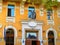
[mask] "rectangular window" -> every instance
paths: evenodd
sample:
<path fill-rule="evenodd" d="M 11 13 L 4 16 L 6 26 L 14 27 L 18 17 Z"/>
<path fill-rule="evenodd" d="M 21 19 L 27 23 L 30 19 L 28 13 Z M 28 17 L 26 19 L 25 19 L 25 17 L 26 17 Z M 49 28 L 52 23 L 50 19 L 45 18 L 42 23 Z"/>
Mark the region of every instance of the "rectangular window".
<path fill-rule="evenodd" d="M 29 39 L 37 39 L 37 32 L 26 32 L 26 38 Z"/>
<path fill-rule="evenodd" d="M 47 14 L 48 20 L 51 20 L 52 18 L 52 10 L 47 10 Z"/>
<path fill-rule="evenodd" d="M 12 16 L 13 18 L 14 14 L 14 5 L 8 5 L 8 16 Z"/>
<path fill-rule="evenodd" d="M 33 7 L 29 7 L 28 10 L 28 17 L 32 19 L 35 19 L 36 17 L 35 8 Z"/>

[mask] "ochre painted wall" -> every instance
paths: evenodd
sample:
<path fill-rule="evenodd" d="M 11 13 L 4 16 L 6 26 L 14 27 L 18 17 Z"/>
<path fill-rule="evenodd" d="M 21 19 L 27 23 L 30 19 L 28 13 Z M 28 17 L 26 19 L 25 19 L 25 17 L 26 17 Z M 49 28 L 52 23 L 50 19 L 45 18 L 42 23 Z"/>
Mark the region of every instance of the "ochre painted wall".
<path fill-rule="evenodd" d="M 24 20 L 28 20 L 28 7 L 33 5 L 29 4 L 25 4 L 24 7 L 24 14 L 22 16 L 20 13 L 20 3 L 18 2 L 14 3 L 14 2 L 9 2 L 11 3 L 7 2 L 3 2 L 2 8 L 2 12 L 0 14 L 0 23 L 2 24 L 2 28 L 0 28 L 0 38 L 2 38 L 3 39 L 0 43 L 2 45 L 4 45 L 5 41 L 4 41 L 3 32 L 5 27 L 9 25 L 11 25 L 17 29 L 17 34 L 16 41 L 16 45 L 21 45 L 21 42 L 19 42 L 19 38 L 22 38 L 22 26 L 21 21 Z M 43 39 L 46 40 L 47 40 L 45 44 L 44 42 L 44 45 L 48 45 L 48 39 L 46 37 L 46 32 L 50 27 L 51 26 L 47 24 L 47 20 L 46 9 L 44 7 L 44 15 L 42 16 L 40 16 L 40 9 L 39 11 L 40 5 L 34 5 L 36 13 L 36 20 L 41 21 L 43 21 L 43 28 L 42 26 L 43 31 L 42 34 L 43 32 L 42 36 L 43 34 Z M 11 22 L 10 24 L 10 22 L 6 22 L 7 12 L 7 8 L 8 4 L 12 4 L 13 3 L 13 5 L 15 5 L 15 17 L 14 15 L 15 19 L 15 22 Z M 57 33 L 56 45 L 59 45 L 60 43 L 58 41 L 57 43 L 58 38 L 59 40 L 60 38 L 58 35 L 60 32 L 57 30 L 59 30 L 58 27 L 60 24 L 60 18 L 58 18 L 57 11 L 58 10 L 54 8 L 54 23 L 53 28 L 55 29 Z M 17 9 L 17 7 L 18 7 L 18 8 Z"/>

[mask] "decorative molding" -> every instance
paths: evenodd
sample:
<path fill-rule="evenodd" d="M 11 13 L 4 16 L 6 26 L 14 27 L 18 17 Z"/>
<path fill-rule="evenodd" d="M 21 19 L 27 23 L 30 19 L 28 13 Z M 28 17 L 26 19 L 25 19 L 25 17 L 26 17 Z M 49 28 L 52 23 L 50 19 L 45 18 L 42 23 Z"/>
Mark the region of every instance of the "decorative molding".
<path fill-rule="evenodd" d="M 44 14 L 44 8 L 42 8 L 44 7 L 40 8 L 40 16 L 43 16 Z"/>
<path fill-rule="evenodd" d="M 25 30 L 28 29 L 28 30 L 31 29 L 33 29 L 27 24 L 31 21 L 23 21 L 21 22 L 22 24 L 22 45 L 25 45 Z M 35 22 L 38 24 L 34 27 L 36 28 L 32 28 L 39 31 L 38 34 L 38 39 L 41 43 L 42 39 L 42 24 L 44 23 L 39 22 L 41 23 L 38 22 L 33 20 L 35 24 Z M 43 45 L 42 42 L 41 45 Z M 24 42 L 24 43 L 23 44 L 23 42 Z"/>
<path fill-rule="evenodd" d="M 21 4 L 20 7 L 20 14 L 22 14 L 23 16 L 24 12 L 24 4 Z"/>
<path fill-rule="evenodd" d="M 15 4 L 15 2 L 11 3 L 13 2 L 8 2 L 8 4 L 16 5 Z"/>
<path fill-rule="evenodd" d="M 37 23 L 33 21 L 29 22 L 28 21 L 28 25 L 31 27 L 33 27 L 37 26 Z"/>
<path fill-rule="evenodd" d="M 47 20 L 47 24 L 50 25 L 54 25 L 54 20 Z"/>
<path fill-rule="evenodd" d="M 48 33 L 49 31 L 53 31 L 54 35 L 54 39 L 55 45 L 56 45 L 57 34 L 56 30 L 51 27 L 52 28 L 49 28 L 46 32 L 46 38 L 48 38 Z"/>
<path fill-rule="evenodd" d="M 57 38 L 57 34 L 56 30 L 51 27 L 52 28 L 49 28 L 46 32 L 46 38 L 48 38 L 48 33 L 49 31 L 53 31 L 54 33 L 54 37 Z"/>
<path fill-rule="evenodd" d="M 15 17 L 6 17 L 6 22 L 15 22 Z"/>
<path fill-rule="evenodd" d="M 8 28 L 12 28 L 13 29 L 15 33 L 15 37 L 17 37 L 17 32 L 16 28 L 10 25 L 8 26 L 5 27 L 6 32 Z M 4 31 L 2 32 L 4 33 Z M 4 38 L 4 34 L 3 35 Z"/>

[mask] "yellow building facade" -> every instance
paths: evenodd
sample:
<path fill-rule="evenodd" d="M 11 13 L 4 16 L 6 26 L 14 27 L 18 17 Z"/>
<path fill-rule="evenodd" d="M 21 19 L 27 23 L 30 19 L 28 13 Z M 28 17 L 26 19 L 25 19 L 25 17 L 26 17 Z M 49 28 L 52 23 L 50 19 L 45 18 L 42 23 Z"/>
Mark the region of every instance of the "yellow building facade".
<path fill-rule="evenodd" d="M 28 3 L 22 2 L 22 3 L 18 1 L 14 2 L 16 1 L 3 1 L 1 0 L 0 5 L 0 45 L 29 45 L 27 44 L 32 45 L 50 45 L 48 44 L 53 45 L 59 45 L 60 43 L 60 14 L 59 16 L 60 11 L 59 13 L 60 8 L 54 7 L 51 9 L 53 10 L 51 15 L 53 16 L 48 16 L 47 13 L 50 14 L 46 11 L 48 10 L 43 6 L 38 4 L 34 4 L 34 5 L 30 3 Z M 30 18 L 29 18 L 28 14 L 29 15 L 28 13 L 29 11 L 29 7 L 34 7 L 35 15 L 36 13 L 35 17 L 36 15 L 35 19 L 33 18 L 34 19 Z M 14 5 L 14 13 L 13 11 L 11 12 L 11 10 L 8 6 L 9 5 L 11 5 L 9 6 Z M 11 16 L 10 12 L 11 13 L 12 13 L 14 16 Z M 29 35 L 30 33 L 32 38 L 29 37 Z M 33 35 L 37 36 L 34 38 Z M 11 31 L 11 35 L 10 32 L 9 31 Z M 12 8 L 13 10 L 13 7 Z M 9 12 L 9 15 L 8 13 Z M 35 43 L 37 44 L 34 44 Z"/>

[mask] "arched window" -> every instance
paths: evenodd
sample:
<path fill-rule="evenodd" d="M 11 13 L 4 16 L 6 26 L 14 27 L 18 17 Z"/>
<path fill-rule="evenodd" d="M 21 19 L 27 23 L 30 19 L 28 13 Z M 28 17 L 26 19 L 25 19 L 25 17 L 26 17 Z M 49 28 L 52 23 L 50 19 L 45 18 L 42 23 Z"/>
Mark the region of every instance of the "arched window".
<path fill-rule="evenodd" d="M 53 31 L 49 31 L 48 34 L 48 45 L 55 45 L 54 40 L 54 32 Z"/>

